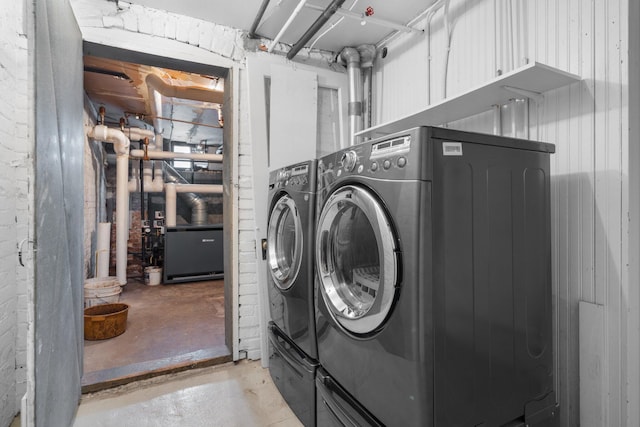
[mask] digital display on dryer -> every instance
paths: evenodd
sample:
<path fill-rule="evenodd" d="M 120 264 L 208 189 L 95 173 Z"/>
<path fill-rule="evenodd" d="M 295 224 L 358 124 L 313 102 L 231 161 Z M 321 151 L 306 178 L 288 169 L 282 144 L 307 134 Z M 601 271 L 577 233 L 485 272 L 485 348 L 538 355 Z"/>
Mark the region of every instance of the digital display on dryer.
<path fill-rule="evenodd" d="M 411 140 L 411 136 L 404 136 L 390 140 L 389 140 L 374 144 L 371 147 L 371 152 L 370 159 L 374 159 L 382 157 L 386 157 L 390 155 L 395 154 L 407 152 L 410 150 Z"/>
<path fill-rule="evenodd" d="M 308 172 L 309 166 L 307 165 L 301 165 L 303 166 L 298 166 L 292 169 L 291 175 L 293 176 L 307 174 Z"/>

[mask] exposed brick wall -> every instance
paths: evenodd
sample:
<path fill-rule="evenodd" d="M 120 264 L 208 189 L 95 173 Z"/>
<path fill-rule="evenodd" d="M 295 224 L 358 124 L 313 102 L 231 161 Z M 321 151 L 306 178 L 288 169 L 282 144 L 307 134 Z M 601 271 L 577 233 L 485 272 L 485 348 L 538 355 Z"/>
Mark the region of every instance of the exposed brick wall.
<path fill-rule="evenodd" d="M 23 5 L 19 2 L 12 7 L 0 7 L 0 89 L 1 96 L 0 111 L 0 425 L 8 425 L 19 409 L 19 402 L 26 391 L 27 335 L 29 321 L 27 311 L 33 274 L 30 239 L 32 223 L 33 203 L 30 196 L 33 183 L 31 179 L 33 151 L 29 133 L 29 120 L 28 43 L 25 33 Z M 25 268 L 18 264 L 17 249 L 22 239 L 26 239 L 23 247 Z"/>

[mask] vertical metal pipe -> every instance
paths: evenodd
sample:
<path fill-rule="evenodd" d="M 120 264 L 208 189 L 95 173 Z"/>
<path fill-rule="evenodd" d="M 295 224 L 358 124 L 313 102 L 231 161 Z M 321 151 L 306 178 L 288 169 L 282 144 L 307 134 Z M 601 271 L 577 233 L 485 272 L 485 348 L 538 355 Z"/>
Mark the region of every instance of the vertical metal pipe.
<path fill-rule="evenodd" d="M 347 66 L 347 70 L 349 86 L 348 115 L 349 117 L 349 131 L 350 145 L 354 145 L 356 141 L 355 133 L 359 132 L 362 128 L 362 102 L 363 92 L 361 71 L 360 64 L 360 56 L 356 48 L 347 47 L 343 49 L 340 55 L 341 60 L 345 62 Z"/>
<path fill-rule="evenodd" d="M 359 54 L 362 71 L 363 85 L 363 119 L 362 121 L 364 129 L 371 127 L 372 123 L 372 110 L 373 106 L 372 99 L 372 85 L 373 87 L 372 76 L 373 66 L 376 54 L 376 49 L 375 45 L 362 45 L 357 48 Z"/>

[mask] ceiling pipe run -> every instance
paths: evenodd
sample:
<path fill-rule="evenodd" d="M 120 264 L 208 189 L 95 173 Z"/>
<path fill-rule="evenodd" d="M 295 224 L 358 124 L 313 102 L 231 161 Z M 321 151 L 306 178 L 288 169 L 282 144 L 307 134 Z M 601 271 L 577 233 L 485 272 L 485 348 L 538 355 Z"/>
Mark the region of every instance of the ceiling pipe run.
<path fill-rule="evenodd" d="M 270 0 L 263 0 L 263 1 L 253 22 L 248 34 L 248 37 L 252 39 L 256 38 L 256 32 L 259 25 L 270 2 Z"/>
<path fill-rule="evenodd" d="M 363 13 L 359 13 L 343 8 L 336 9 L 336 14 L 339 15 L 366 23 L 370 23 L 389 28 L 402 32 L 407 32 L 421 33 L 424 31 L 388 20 L 377 18 L 373 16 L 367 16 Z M 323 11 L 325 9 L 321 6 L 310 4 L 304 4 L 307 8 L 319 11 Z"/>
<path fill-rule="evenodd" d="M 269 48 L 268 47 L 268 52 L 271 53 L 286 31 L 298 14 L 299 14 L 307 0 L 300 0 L 300 1 L 287 20 L 284 25 L 273 40 Z"/>
<path fill-rule="evenodd" d="M 223 160 L 223 154 L 194 153 L 182 153 L 163 151 L 148 151 L 147 155 L 149 159 L 164 159 L 162 160 L 173 159 L 198 160 L 203 161 L 216 162 L 221 163 Z M 136 149 L 130 151 L 129 155 L 133 158 L 144 158 L 145 154 L 144 150 Z"/>
<path fill-rule="evenodd" d="M 346 0 L 333 0 L 332 2 L 292 47 L 287 54 L 287 59 L 292 60 L 296 55 L 304 46 L 322 27 L 336 12 Z"/>
<path fill-rule="evenodd" d="M 163 96 L 196 101 L 207 102 L 218 104 L 222 104 L 224 99 L 224 94 L 223 92 L 192 86 L 183 86 L 173 85 L 165 83 L 163 79 L 154 74 L 148 74 L 145 81 L 149 89 L 157 91 Z"/>
<path fill-rule="evenodd" d="M 162 112 L 162 101 L 161 96 L 204 102 L 219 104 L 223 104 L 224 98 L 224 93 L 220 91 L 216 91 L 199 87 L 189 86 L 180 86 L 168 84 L 161 78 L 154 74 L 148 74 L 145 80 L 147 86 L 153 117 L 154 128 L 156 132 L 162 134 L 163 130 L 161 122 Z"/>

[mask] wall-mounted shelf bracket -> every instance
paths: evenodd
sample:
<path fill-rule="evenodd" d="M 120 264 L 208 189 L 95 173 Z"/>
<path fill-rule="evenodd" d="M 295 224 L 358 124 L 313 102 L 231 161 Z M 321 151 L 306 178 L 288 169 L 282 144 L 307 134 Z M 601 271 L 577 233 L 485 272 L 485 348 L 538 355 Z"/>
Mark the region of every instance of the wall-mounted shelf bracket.
<path fill-rule="evenodd" d="M 541 93 L 533 91 L 505 85 L 506 86 L 503 86 L 504 89 L 518 95 L 535 100 L 537 102 L 541 102 L 544 98 L 544 97 Z"/>
<path fill-rule="evenodd" d="M 524 66 L 504 74 L 483 84 L 468 90 L 458 95 L 430 105 L 424 109 L 409 115 L 390 122 L 377 125 L 356 133 L 356 137 L 376 137 L 400 131 L 419 126 L 436 126 L 475 115 L 491 109 L 496 105 L 504 105 L 514 98 L 514 94 L 541 101 L 544 93 L 582 80 L 579 76 L 536 62 L 532 62 Z"/>

